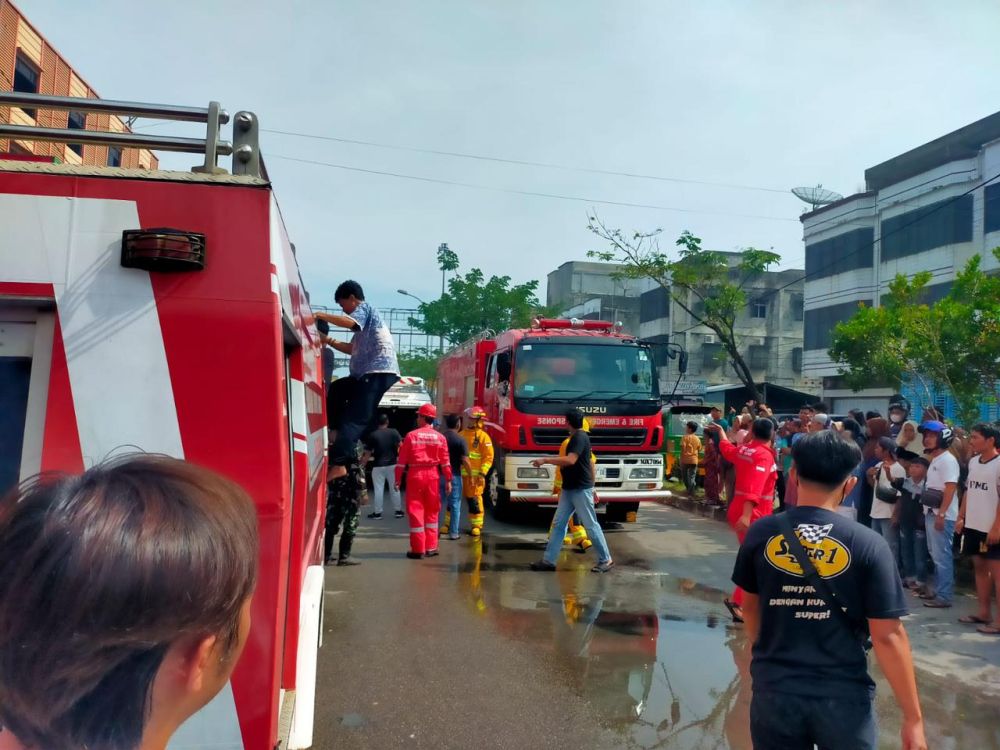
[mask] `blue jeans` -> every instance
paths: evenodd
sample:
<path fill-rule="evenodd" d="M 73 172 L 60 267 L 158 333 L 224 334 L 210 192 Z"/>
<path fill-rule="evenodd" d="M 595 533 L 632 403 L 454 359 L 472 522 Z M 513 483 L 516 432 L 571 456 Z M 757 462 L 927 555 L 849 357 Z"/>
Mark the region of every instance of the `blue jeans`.
<path fill-rule="evenodd" d="M 902 567 L 902 575 L 904 579 L 914 580 L 920 583 L 925 583 L 927 575 L 927 560 L 929 555 L 925 529 L 922 518 L 919 526 L 909 527 L 904 524 L 899 527 L 899 534 L 900 552 Z"/>
<path fill-rule="evenodd" d="M 953 544 L 955 521 L 951 520 L 944 521 L 944 531 L 938 531 L 935 527 L 935 513 L 928 513 L 925 517 L 927 543 L 929 548 L 930 555 L 935 567 L 934 580 L 934 591 L 937 598 L 945 602 L 952 602 L 953 597 L 954 577 Z"/>
<path fill-rule="evenodd" d="M 448 530 L 449 535 L 455 535 L 459 534 L 462 494 L 462 482 L 460 476 L 455 476 L 452 481 L 452 487 L 450 495 L 445 492 L 445 481 L 444 477 L 441 478 L 440 489 L 442 500 L 442 511 L 447 511 L 450 515 L 450 524 Z"/>
<path fill-rule="evenodd" d="M 797 694 L 754 690 L 750 710 L 750 727 L 754 750 L 812 750 L 816 745 L 822 750 L 876 750 L 877 726 L 871 697 L 863 694 L 855 697 L 812 697 Z"/>
<path fill-rule="evenodd" d="M 871 521 L 873 530 L 884 538 L 888 544 L 898 569 L 900 566 L 900 541 L 899 526 L 892 523 L 892 519 L 872 518 Z"/>
<path fill-rule="evenodd" d="M 612 560 L 604 534 L 597 521 L 593 500 L 593 487 L 584 489 L 562 489 L 548 541 L 543 557 L 543 561 L 554 565 L 563 545 L 567 531 L 569 518 L 575 512 L 578 520 L 584 527 L 597 552 L 599 564 Z"/>

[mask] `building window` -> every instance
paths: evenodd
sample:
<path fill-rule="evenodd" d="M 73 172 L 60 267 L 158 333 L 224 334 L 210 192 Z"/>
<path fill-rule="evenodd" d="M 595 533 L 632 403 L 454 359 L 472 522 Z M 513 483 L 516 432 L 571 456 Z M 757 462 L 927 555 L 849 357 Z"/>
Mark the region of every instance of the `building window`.
<path fill-rule="evenodd" d="M 984 230 L 986 233 L 1000 231 L 1000 184 L 994 184 L 986 187 L 984 191 Z"/>
<path fill-rule="evenodd" d="M 792 314 L 795 321 L 803 321 L 804 317 L 804 296 L 801 294 L 792 294 L 790 297 L 790 305 Z"/>
<path fill-rule="evenodd" d="M 862 228 L 843 233 L 828 239 L 807 245 L 805 251 L 805 269 L 807 277 L 811 279 L 823 278 L 861 268 L 872 268 L 873 262 L 874 228 Z"/>
<path fill-rule="evenodd" d="M 73 130 L 86 130 L 86 113 L 81 112 L 71 111 L 68 116 L 67 128 Z M 79 156 L 83 155 L 83 144 L 68 144 L 68 148 Z"/>
<path fill-rule="evenodd" d="M 702 369 L 706 371 L 714 370 L 720 366 L 721 362 L 722 345 L 717 343 L 706 343 L 702 343 Z"/>
<path fill-rule="evenodd" d="M 802 370 L 803 347 L 794 347 L 792 350 L 792 368 L 794 372 L 800 373 Z"/>
<path fill-rule="evenodd" d="M 972 238 L 973 195 L 967 195 L 956 198 L 943 200 L 882 221 L 881 226 L 882 261 L 898 259 L 946 245 L 969 242 Z"/>
<path fill-rule="evenodd" d="M 16 54 L 13 87 L 13 92 L 36 94 L 39 90 L 40 71 L 19 49 Z M 36 115 L 36 110 L 32 108 L 24 108 L 24 112 L 34 119 Z"/>
<path fill-rule="evenodd" d="M 751 303 L 751 315 L 753 318 L 762 319 L 767 317 L 767 310 L 768 306 L 766 300 L 756 300 Z"/>
<path fill-rule="evenodd" d="M 641 294 L 639 300 L 639 316 L 640 322 L 646 322 L 669 317 L 670 298 L 667 290 L 662 287 L 658 287 Z"/>
<path fill-rule="evenodd" d="M 114 167 L 120 167 L 121 163 L 122 153 L 120 148 L 112 146 L 108 148 L 107 166 Z"/>
<path fill-rule="evenodd" d="M 752 370 L 766 370 L 769 363 L 769 347 L 765 345 L 751 345 L 749 348 L 749 365 Z"/>
<path fill-rule="evenodd" d="M 832 342 L 832 333 L 836 324 L 849 319 L 854 315 L 861 304 L 871 306 L 872 302 L 869 298 L 865 300 L 855 301 L 805 311 L 804 318 L 804 350 L 828 350 Z"/>

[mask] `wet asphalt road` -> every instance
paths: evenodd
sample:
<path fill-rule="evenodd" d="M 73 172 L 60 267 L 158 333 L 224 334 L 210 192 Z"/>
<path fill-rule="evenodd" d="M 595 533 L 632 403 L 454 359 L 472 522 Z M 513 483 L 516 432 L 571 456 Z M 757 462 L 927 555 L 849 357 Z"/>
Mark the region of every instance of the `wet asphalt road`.
<path fill-rule="evenodd" d="M 354 551 L 362 566 L 327 569 L 325 641 L 320 653 L 315 748 L 672 748 L 749 748 L 747 653 L 741 630 L 730 626 L 722 604 L 736 544 L 722 524 L 661 506 L 643 506 L 638 523 L 607 534 L 618 568 L 608 576 L 589 573 L 595 556 L 564 552 L 558 574 L 532 573 L 527 564 L 540 556 L 549 520 L 538 512 L 509 525 L 487 518 L 487 533 L 482 542 L 442 540 L 440 557 L 418 561 L 406 560 L 406 519 L 363 520 Z M 932 749 L 1000 748 L 1000 727 L 994 707 L 1000 694 L 1000 640 L 974 635 L 952 622 L 972 605 L 968 602 L 948 613 L 917 611 L 907 624 L 918 657 L 921 695 Z M 898 716 L 888 687 L 880 683 L 878 700 L 882 748 L 898 747 Z"/>

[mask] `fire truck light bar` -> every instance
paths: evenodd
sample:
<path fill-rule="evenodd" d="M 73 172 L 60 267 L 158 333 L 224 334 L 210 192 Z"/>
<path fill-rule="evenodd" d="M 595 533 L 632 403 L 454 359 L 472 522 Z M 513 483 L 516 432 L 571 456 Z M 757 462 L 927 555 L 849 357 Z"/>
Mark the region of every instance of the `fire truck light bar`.
<path fill-rule="evenodd" d="M 199 271 L 204 269 L 206 257 L 206 239 L 204 234 L 189 232 L 168 228 L 155 228 L 144 230 L 124 230 L 122 236 L 121 266 L 129 268 L 135 268 L 149 271 L 170 272 Z"/>
<path fill-rule="evenodd" d="M 542 318 L 535 321 L 536 325 L 532 326 L 542 329 L 566 329 L 570 328 L 590 330 L 611 330 L 615 324 L 608 321 L 572 319 L 550 319 Z"/>

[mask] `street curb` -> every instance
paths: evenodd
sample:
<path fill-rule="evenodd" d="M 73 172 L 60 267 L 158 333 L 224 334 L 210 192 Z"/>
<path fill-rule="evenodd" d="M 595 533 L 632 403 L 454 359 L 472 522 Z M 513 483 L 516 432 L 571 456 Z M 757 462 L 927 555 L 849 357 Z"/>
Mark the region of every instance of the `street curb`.
<path fill-rule="evenodd" d="M 685 495 L 672 495 L 669 497 L 656 499 L 658 503 L 717 521 L 726 523 L 726 507 L 711 507 L 696 499 Z"/>

